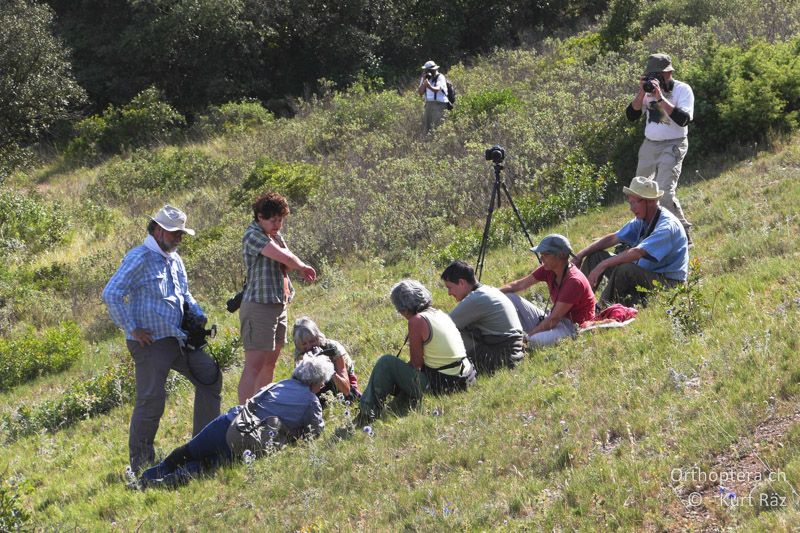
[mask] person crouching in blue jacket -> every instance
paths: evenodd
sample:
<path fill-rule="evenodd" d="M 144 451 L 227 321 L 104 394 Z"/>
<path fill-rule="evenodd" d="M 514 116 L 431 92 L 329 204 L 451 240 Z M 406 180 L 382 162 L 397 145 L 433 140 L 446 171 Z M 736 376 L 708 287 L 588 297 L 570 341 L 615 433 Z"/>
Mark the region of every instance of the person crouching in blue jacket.
<path fill-rule="evenodd" d="M 161 486 L 174 486 L 188 481 L 193 476 L 242 454 L 255 456 L 264 451 L 261 445 L 275 443 L 278 448 L 287 441 L 303 437 L 314 438 L 322 432 L 324 425 L 321 406 L 317 394 L 331 378 L 334 372 L 333 364 L 328 358 L 306 357 L 295 368 L 290 378 L 265 386 L 243 404 L 232 408 L 212 421 L 187 443 L 173 450 L 163 461 L 143 472 L 140 480 L 142 487 Z M 247 450 L 243 450 L 243 443 L 249 443 Z"/>

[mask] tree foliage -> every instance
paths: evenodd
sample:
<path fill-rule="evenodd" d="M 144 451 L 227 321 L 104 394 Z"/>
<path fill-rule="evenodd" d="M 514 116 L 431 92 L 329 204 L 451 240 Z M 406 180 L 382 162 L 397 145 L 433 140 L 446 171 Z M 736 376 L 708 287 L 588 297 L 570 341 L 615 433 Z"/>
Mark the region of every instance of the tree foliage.
<path fill-rule="evenodd" d="M 0 98 L 0 180 L 20 148 L 36 139 L 39 134 L 65 115 L 70 106 L 80 103 L 85 95 L 72 76 L 68 52 L 62 42 L 51 33 L 53 14 L 48 7 L 25 0 L 7 0 L 0 3 Z"/>
<path fill-rule="evenodd" d="M 560 26 L 603 11 L 606 1 L 562 0 L 548 2 L 456 0 L 449 2 L 343 0 L 336 2 L 314 0 L 129 0 L 120 3 L 104 0 L 48 0 L 59 17 L 59 31 L 75 50 L 75 71 L 99 110 L 110 104 L 121 105 L 148 86 L 155 85 L 164 90 L 167 100 L 185 112 L 251 96 L 264 101 L 312 92 L 321 77 L 343 86 L 351 85 L 361 73 L 393 83 L 405 79 L 430 57 L 445 65 L 499 46 L 519 43 L 520 36 L 531 27 Z"/>

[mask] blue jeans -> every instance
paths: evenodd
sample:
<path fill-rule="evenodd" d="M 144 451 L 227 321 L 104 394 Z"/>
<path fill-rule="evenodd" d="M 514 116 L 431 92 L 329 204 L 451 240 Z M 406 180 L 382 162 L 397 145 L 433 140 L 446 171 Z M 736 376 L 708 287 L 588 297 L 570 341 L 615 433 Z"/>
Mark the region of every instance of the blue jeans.
<path fill-rule="evenodd" d="M 221 460 L 228 460 L 232 459 L 232 453 L 226 441 L 226 433 L 232 422 L 227 416 L 227 413 L 223 413 L 213 420 L 207 425 L 194 437 L 188 442 L 187 447 L 193 458 L 198 460 L 215 457 Z"/>
<path fill-rule="evenodd" d="M 201 473 L 204 469 L 217 467 L 223 460 L 232 460 L 232 453 L 226 441 L 226 435 L 231 423 L 226 414 L 222 414 L 210 422 L 194 437 L 186 445 L 180 446 L 174 450 L 161 462 L 142 473 L 142 481 L 146 484 L 152 484 L 175 485 L 187 482 L 191 477 Z"/>

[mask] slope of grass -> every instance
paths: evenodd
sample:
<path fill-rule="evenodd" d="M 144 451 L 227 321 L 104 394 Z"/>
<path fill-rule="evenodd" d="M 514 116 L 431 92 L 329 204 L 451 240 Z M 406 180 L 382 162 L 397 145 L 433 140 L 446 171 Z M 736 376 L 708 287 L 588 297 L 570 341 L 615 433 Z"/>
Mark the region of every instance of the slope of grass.
<path fill-rule="evenodd" d="M 717 501 L 704 501 L 705 522 L 692 521 L 682 503 L 694 489 L 684 479 L 674 480 L 670 473 L 712 469 L 716 457 L 769 417 L 794 413 L 800 389 L 800 371 L 796 357 L 800 335 L 800 284 L 795 273 L 799 255 L 800 144 L 795 140 L 781 151 L 745 162 L 715 178 L 678 189 L 681 199 L 696 225 L 694 257 L 702 272 L 699 288 L 671 303 L 660 297 L 626 329 L 583 335 L 575 341 L 531 354 L 519 369 L 482 380 L 468 393 L 442 398 L 428 398 L 418 410 L 398 419 L 389 415 L 374 425 L 374 436 L 358 430 L 344 437 L 333 430 L 344 425 L 352 406 L 335 405 L 325 414 L 328 427 L 320 440 L 293 447 L 248 466 L 235 464 L 177 490 L 137 492 L 126 489 L 122 474 L 126 464 L 129 405 L 55 433 L 26 437 L 0 450 L 0 470 L 29 480 L 34 490 L 22 498 L 38 528 L 94 530 L 233 529 L 301 530 L 584 529 L 680 529 L 679 525 L 786 529 L 799 522 L 800 440 L 792 429 L 778 447 L 760 451 L 773 471 L 784 473 L 786 479 L 764 487 L 786 497 L 786 505 L 774 509 L 755 506 L 724 507 Z M 405 323 L 393 312 L 386 293 L 402 277 L 416 277 L 433 290 L 435 305 L 448 311 L 454 305 L 438 281 L 439 268 L 422 256 L 389 267 L 377 260 L 330 267 L 317 285 L 300 287 L 289 319 L 304 313 L 316 318 L 328 335 L 349 345 L 364 385 L 378 355 L 396 351 L 403 338 Z M 577 247 L 618 226 L 631 215 L 622 204 L 540 231 L 565 233 Z M 161 454 L 189 438 L 192 395 L 186 389 L 170 397 L 157 439 Z M 495 285 L 518 276 L 533 266 L 521 238 L 512 246 L 489 254 L 484 281 Z M 11 403 L 48 396 L 61 380 L 80 376 L 75 370 L 60 377 L 46 377 L 5 397 Z M 703 306 L 688 327 L 672 320 L 666 311 L 686 310 L 689 299 Z M 235 403 L 238 368 L 225 374 L 224 405 Z M 282 357 L 277 376 L 289 375 L 289 357 Z M 229 325 L 236 322 L 217 308 L 210 312 Z"/>

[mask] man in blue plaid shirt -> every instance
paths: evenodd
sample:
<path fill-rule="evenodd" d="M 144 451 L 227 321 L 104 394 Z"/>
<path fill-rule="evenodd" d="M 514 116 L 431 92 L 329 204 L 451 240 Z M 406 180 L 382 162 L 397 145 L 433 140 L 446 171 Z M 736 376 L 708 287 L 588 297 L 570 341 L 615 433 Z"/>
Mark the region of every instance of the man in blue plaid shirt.
<path fill-rule="evenodd" d="M 155 461 L 154 440 L 165 405 L 166 396 L 165 385 L 169 370 L 173 369 L 184 375 L 195 387 L 193 430 L 194 436 L 220 414 L 222 376 L 213 359 L 202 350 L 190 350 L 186 345 L 187 334 L 181 329 L 185 302 L 189 313 L 196 315 L 203 324 L 206 319 L 204 313 L 190 293 L 184 264 L 176 251 L 184 234 L 194 235 L 194 230 L 186 228 L 186 215 L 179 209 L 166 204 L 147 225 L 148 235 L 143 244 L 129 251 L 103 291 L 103 297 L 113 321 L 125 331 L 128 349 L 134 359 L 136 386 L 136 400 L 130 424 L 129 449 L 131 469 L 137 472 Z"/>

